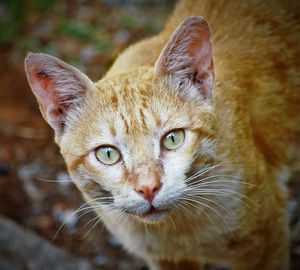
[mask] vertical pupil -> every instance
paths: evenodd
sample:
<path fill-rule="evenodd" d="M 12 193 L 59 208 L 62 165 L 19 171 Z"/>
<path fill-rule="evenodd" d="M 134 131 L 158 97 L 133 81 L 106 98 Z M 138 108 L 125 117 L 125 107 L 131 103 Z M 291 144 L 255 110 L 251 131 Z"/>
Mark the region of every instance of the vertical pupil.
<path fill-rule="evenodd" d="M 111 154 L 109 149 L 108 151 L 107 149 L 107 155 L 110 160 L 110 158 Z"/>
<path fill-rule="evenodd" d="M 171 139 L 174 145 L 175 142 L 175 138 L 173 133 L 171 136 Z"/>

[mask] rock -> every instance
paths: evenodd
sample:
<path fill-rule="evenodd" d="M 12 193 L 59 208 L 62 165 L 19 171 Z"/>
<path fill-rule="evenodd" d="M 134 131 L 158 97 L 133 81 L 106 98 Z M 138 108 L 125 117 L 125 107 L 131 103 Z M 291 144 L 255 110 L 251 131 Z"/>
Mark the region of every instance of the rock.
<path fill-rule="evenodd" d="M 0 257 L 0 269 L 3 270 L 20 270 L 24 269 L 21 265 L 13 260 L 13 258 L 8 258 L 1 256 Z"/>
<path fill-rule="evenodd" d="M 21 269 L 36 270 L 90 270 L 94 269 L 91 264 L 83 259 L 76 258 L 65 251 L 52 245 L 31 232 L 26 231 L 13 222 L 2 217 L 0 217 L 0 269 L 6 270 L 17 270 Z"/>

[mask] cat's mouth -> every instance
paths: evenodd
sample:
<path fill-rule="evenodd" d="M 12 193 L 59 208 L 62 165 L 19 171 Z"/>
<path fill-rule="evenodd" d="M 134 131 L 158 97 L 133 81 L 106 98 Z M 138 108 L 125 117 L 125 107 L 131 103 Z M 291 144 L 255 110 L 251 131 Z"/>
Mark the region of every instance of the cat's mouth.
<path fill-rule="evenodd" d="M 143 220 L 144 222 L 155 223 L 163 221 L 168 215 L 170 211 L 170 209 L 158 209 L 152 206 L 151 206 L 150 210 L 147 212 L 141 215 L 139 215 L 139 218 Z"/>
<path fill-rule="evenodd" d="M 163 221 L 169 214 L 171 210 L 169 209 L 160 209 L 156 208 L 153 206 L 151 206 L 151 207 L 148 211 L 141 214 L 136 214 L 130 213 L 130 214 L 135 216 L 136 217 L 140 220 L 144 222 L 151 223 L 157 223 Z"/>

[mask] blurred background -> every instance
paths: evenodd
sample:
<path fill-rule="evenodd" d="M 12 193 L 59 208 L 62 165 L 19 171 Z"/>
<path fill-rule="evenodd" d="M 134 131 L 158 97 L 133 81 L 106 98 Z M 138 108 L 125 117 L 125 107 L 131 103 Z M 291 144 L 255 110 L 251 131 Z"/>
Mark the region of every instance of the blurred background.
<path fill-rule="evenodd" d="M 110 66 L 117 55 L 128 45 L 143 38 L 159 32 L 174 6 L 174 1 L 168 0 L 149 1 L 145 0 L 94 0 L 90 1 L 78 0 L 69 1 L 49 0 L 0 0 L 0 270 L 29 269 L 80 269 L 137 270 L 146 269 L 143 263 L 128 255 L 121 247 L 117 240 L 110 235 L 102 225 L 94 226 L 94 213 L 75 212 L 85 202 L 70 180 L 58 148 L 54 143 L 52 131 L 41 117 L 35 98 L 31 92 L 25 77 L 23 62 L 27 52 L 45 52 L 55 56 L 78 68 L 95 81 L 101 78 Z M 291 245 L 292 269 L 300 269 L 300 185 L 295 179 L 300 177 L 299 164 L 295 164 L 295 172 L 290 183 L 291 189 L 289 212 L 291 219 L 292 247 Z"/>

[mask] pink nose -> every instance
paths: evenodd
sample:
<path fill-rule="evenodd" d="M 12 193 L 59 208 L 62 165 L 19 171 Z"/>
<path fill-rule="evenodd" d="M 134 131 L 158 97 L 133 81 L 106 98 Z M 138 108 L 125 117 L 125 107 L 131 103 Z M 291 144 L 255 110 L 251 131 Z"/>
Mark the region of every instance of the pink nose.
<path fill-rule="evenodd" d="M 149 185 L 145 185 L 137 186 L 134 190 L 139 194 L 149 201 L 149 202 L 153 202 L 152 201 L 160 189 L 162 184 L 158 181 L 155 182 Z"/>

